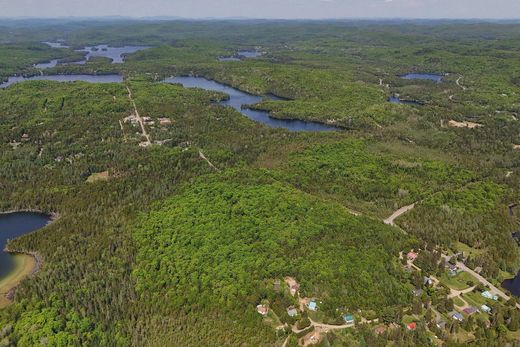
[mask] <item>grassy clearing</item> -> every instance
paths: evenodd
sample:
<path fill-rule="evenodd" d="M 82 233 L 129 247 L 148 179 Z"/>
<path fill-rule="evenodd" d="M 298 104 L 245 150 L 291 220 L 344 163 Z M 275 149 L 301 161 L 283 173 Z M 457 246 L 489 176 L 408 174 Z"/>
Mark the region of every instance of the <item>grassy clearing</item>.
<path fill-rule="evenodd" d="M 473 276 L 466 272 L 462 272 L 457 275 L 453 277 L 448 276 L 447 272 L 442 275 L 440 280 L 445 284 L 451 288 L 458 290 L 463 290 L 468 288 L 478 283 L 478 282 Z M 470 281 L 474 284 L 472 285 L 468 285 L 469 280 Z"/>

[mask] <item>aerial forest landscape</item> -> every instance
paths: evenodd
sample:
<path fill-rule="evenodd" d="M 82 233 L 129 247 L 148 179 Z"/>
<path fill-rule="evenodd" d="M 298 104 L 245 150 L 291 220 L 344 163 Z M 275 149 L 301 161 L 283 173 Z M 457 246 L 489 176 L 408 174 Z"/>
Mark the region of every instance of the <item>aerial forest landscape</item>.
<path fill-rule="evenodd" d="M 369 0 L 371 6 L 348 0 L 350 12 L 338 1 L 317 1 L 316 8 L 291 1 L 272 13 L 270 1 L 245 0 L 225 14 L 201 1 L 179 0 L 179 13 L 132 0 L 124 10 L 114 1 L 106 1 L 106 13 L 96 13 L 100 0 L 90 0 L 81 6 L 84 16 L 77 14 L 72 3 L 59 8 L 57 0 L 46 0 L 46 11 L 0 0 L 0 95 L 0 346 L 271 346 L 275 347 L 520 346 L 520 20 L 513 19 L 520 6 L 509 0 L 476 0 L 473 9 L 466 0 L 450 13 L 440 9 L 447 0 Z M 200 5 L 200 17 L 188 12 Z"/>

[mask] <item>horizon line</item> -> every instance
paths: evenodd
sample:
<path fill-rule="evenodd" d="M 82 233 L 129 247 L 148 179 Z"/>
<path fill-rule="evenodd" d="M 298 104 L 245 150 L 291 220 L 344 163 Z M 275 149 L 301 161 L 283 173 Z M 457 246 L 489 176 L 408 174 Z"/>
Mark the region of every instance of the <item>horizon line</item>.
<path fill-rule="evenodd" d="M 195 17 L 169 16 L 124 16 L 114 15 L 92 16 L 0 16 L 0 20 L 63 20 L 106 19 L 149 20 L 203 20 L 222 21 L 226 20 L 236 21 L 253 20 L 274 21 L 278 20 L 285 21 L 346 21 L 344 20 L 357 21 L 369 20 L 376 21 L 392 20 L 411 21 L 417 20 L 426 21 L 513 21 L 520 21 L 520 17 L 514 18 L 509 18 L 505 17 L 501 18 L 485 17 L 345 17 L 301 18 L 267 17 L 242 17 L 238 16 L 222 17 Z"/>

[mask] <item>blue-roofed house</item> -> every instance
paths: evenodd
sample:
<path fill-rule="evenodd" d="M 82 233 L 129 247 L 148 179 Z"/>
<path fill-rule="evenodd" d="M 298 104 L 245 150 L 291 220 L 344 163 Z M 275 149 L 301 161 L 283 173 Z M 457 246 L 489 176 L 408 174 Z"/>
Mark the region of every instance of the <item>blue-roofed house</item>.
<path fill-rule="evenodd" d="M 460 322 L 462 322 L 464 318 L 462 314 L 458 312 L 454 312 L 456 313 L 452 313 L 451 316 L 454 320 L 456 320 Z"/>
<path fill-rule="evenodd" d="M 308 306 L 309 310 L 313 311 L 317 311 L 318 307 L 317 309 L 317 304 L 315 300 L 313 300 L 309 302 Z"/>
<path fill-rule="evenodd" d="M 343 320 L 344 320 L 346 324 L 354 324 L 355 321 L 353 315 L 349 314 L 345 314 L 344 316 L 343 314 Z"/>

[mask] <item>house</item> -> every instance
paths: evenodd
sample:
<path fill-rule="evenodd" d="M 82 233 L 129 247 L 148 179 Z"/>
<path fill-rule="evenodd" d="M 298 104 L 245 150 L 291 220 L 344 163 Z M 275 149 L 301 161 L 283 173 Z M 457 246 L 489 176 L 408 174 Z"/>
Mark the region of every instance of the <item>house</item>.
<path fill-rule="evenodd" d="M 410 251 L 407 255 L 407 259 L 413 261 L 417 258 L 418 254 L 412 251 Z"/>
<path fill-rule="evenodd" d="M 266 316 L 268 314 L 269 310 L 267 306 L 267 305 L 258 304 L 256 308 L 257 308 L 257 312 L 263 316 Z"/>
<path fill-rule="evenodd" d="M 474 314 L 478 312 L 478 309 L 475 307 L 474 307 L 470 306 L 472 307 L 468 307 L 464 309 L 463 308 L 463 312 L 467 314 L 468 316 Z"/>
<path fill-rule="evenodd" d="M 429 277 L 424 277 L 424 285 L 428 286 L 432 286 L 433 284 L 433 280 Z"/>
<path fill-rule="evenodd" d="M 464 318 L 462 314 L 457 312 L 455 312 L 451 314 L 451 317 L 455 320 L 460 321 L 458 322 L 462 322 Z"/>
<path fill-rule="evenodd" d="M 354 324 L 355 321 L 353 315 L 349 314 L 345 314 L 344 316 L 343 314 L 343 320 L 344 320 L 346 324 Z"/>
<path fill-rule="evenodd" d="M 300 287 L 299 284 L 292 284 L 294 285 L 290 286 L 290 292 L 292 296 L 295 296 L 298 292 Z"/>
<path fill-rule="evenodd" d="M 421 289 L 414 289 L 412 292 L 415 297 L 421 297 L 423 293 L 423 290 Z"/>
<path fill-rule="evenodd" d="M 489 314 L 491 313 L 491 308 L 488 306 L 484 304 L 484 305 L 481 306 L 481 311 Z"/>
<path fill-rule="evenodd" d="M 482 271 L 483 270 L 482 267 L 477 267 L 473 270 L 478 274 L 480 274 Z"/>
<path fill-rule="evenodd" d="M 28 141 L 30 139 L 28 134 L 26 133 L 25 133 L 21 136 L 21 140 L 24 141 Z"/>
<path fill-rule="evenodd" d="M 296 308 L 292 306 L 291 306 L 287 308 L 287 312 L 290 317 L 294 317 L 298 315 L 298 312 Z"/>
<path fill-rule="evenodd" d="M 413 323 L 409 323 L 407 326 L 407 330 L 412 331 L 416 330 L 417 326 L 417 323 L 415 322 L 411 322 Z"/>
<path fill-rule="evenodd" d="M 459 271 L 459 267 L 456 265 L 452 264 L 448 264 L 449 271 L 450 270 L 457 272 Z"/>
<path fill-rule="evenodd" d="M 493 295 L 492 293 L 488 291 L 485 291 L 481 293 L 481 296 L 488 299 L 496 301 L 498 300 L 498 296 L 497 295 Z"/>
<path fill-rule="evenodd" d="M 317 311 L 317 305 L 316 301 L 312 300 L 312 302 L 311 300 L 307 306 L 309 310 L 313 311 Z"/>

